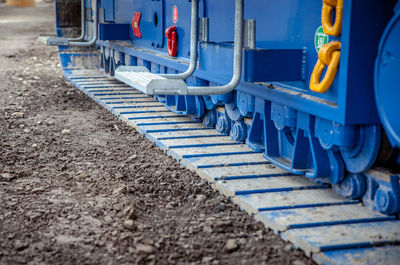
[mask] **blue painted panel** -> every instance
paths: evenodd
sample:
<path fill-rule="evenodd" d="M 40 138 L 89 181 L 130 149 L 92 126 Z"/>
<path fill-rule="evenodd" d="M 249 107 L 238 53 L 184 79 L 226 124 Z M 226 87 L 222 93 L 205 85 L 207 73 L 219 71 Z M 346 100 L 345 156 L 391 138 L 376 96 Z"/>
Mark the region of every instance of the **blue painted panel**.
<path fill-rule="evenodd" d="M 285 81 L 302 81 L 302 60 L 303 54 L 302 50 L 298 49 L 247 49 L 244 53 L 244 60 L 243 79 L 248 82 L 262 82 Z"/>
<path fill-rule="evenodd" d="M 199 65 L 200 65 L 199 69 L 209 72 L 213 73 L 217 73 L 222 78 L 226 78 L 227 82 L 231 78 L 233 71 L 233 48 L 232 44 L 226 43 L 214 43 L 211 42 L 207 43 L 201 43 L 199 50 Z"/>
<path fill-rule="evenodd" d="M 249 82 L 293 81 L 296 80 L 298 81 L 302 80 L 302 63 L 303 51 L 299 49 L 245 49 L 243 52 L 243 71 L 242 80 Z M 228 81 L 233 73 L 233 45 L 230 43 L 225 43 L 201 42 L 199 50 L 199 61 L 200 65 L 199 69 L 213 73 L 218 73 L 221 77 L 225 77 Z"/>
<path fill-rule="evenodd" d="M 114 3 L 115 15 L 115 22 L 118 23 L 130 23 L 132 19 L 133 12 L 134 7 L 136 4 L 136 0 L 112 0 L 116 3 Z M 150 3 L 150 0 L 146 1 Z"/>
<path fill-rule="evenodd" d="M 130 25 L 128 24 L 99 24 L 99 36 L 100 40 L 129 40 L 130 29 Z"/>
<path fill-rule="evenodd" d="M 105 21 L 113 21 L 114 19 L 114 0 L 102 0 L 100 5 L 103 9 L 104 7 L 104 17 Z"/>

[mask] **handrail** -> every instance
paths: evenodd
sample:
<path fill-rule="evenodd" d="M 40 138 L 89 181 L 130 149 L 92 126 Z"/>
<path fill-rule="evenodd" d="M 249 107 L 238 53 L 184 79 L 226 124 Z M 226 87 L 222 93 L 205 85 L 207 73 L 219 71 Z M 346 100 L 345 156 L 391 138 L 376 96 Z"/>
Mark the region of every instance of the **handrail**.
<path fill-rule="evenodd" d="M 198 8 L 199 10 L 198 0 L 192 0 L 191 19 L 191 27 L 190 48 L 190 63 L 188 68 L 185 72 L 176 74 L 158 74 L 161 76 L 170 79 L 185 79 L 191 76 L 194 72 L 196 68 L 197 62 L 197 53 L 198 31 Z"/>
<path fill-rule="evenodd" d="M 236 0 L 235 7 L 235 26 L 234 49 L 234 64 L 233 75 L 231 80 L 228 84 L 221 86 L 193 86 L 187 88 L 187 95 L 214 95 L 225 94 L 230 92 L 234 90 L 240 82 L 242 73 L 242 59 L 243 39 L 244 31 L 243 27 L 244 21 L 244 0 Z"/>
<path fill-rule="evenodd" d="M 66 46 L 73 47 L 87 47 L 91 46 L 95 44 L 98 38 L 98 5 L 97 0 L 95 0 L 92 9 L 94 9 L 94 13 L 93 30 L 93 36 L 91 40 L 86 42 L 82 41 L 78 42 L 69 42 L 68 40 L 68 45 Z"/>

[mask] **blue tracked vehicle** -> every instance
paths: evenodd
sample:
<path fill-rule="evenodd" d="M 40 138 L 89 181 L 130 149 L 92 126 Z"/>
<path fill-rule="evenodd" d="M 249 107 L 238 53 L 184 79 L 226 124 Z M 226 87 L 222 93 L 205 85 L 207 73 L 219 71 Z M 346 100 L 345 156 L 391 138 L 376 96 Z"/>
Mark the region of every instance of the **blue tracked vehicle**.
<path fill-rule="evenodd" d="M 78 71 L 90 73 L 98 72 L 114 78 L 154 98 L 175 114 L 188 116 L 219 132 L 263 155 L 266 161 L 286 170 L 288 174 L 305 176 L 314 183 L 331 186 L 340 196 L 361 202 L 375 211 L 396 219 L 400 212 L 400 155 L 400 0 L 354 0 L 110 0 L 56 0 L 57 37 L 40 37 L 49 45 L 58 45 L 61 62 L 67 80 Z M 92 77 L 100 84 L 102 79 L 93 73 Z M 264 162 L 260 161 L 246 161 L 250 165 Z"/>

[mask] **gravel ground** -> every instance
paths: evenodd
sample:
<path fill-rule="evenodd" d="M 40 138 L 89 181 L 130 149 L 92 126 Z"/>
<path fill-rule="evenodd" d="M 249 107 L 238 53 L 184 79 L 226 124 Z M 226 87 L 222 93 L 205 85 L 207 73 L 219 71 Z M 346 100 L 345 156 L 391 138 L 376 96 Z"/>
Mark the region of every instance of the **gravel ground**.
<path fill-rule="evenodd" d="M 61 73 L 56 47 L 44 47 L 36 41 L 37 34 L 53 32 L 53 7 L 41 3 L 35 8 L 12 8 L 0 5 L 0 264 L 291 264 L 300 265 L 313 263 L 303 253 L 281 239 L 221 195 L 214 191 L 195 174 L 179 165 L 132 128 L 127 126 L 66 82 Z"/>

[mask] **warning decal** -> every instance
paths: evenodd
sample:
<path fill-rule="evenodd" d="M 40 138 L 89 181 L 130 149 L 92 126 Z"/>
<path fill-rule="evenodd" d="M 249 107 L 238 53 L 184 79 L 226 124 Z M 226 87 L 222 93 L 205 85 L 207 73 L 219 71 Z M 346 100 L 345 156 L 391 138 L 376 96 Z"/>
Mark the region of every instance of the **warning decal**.
<path fill-rule="evenodd" d="M 173 8 L 173 22 L 176 23 L 177 23 L 178 19 L 178 10 L 176 4 Z"/>
<path fill-rule="evenodd" d="M 318 52 L 321 47 L 325 44 L 329 42 L 329 37 L 328 35 L 324 33 L 323 28 L 324 27 L 320 26 L 315 33 L 315 38 L 314 43 L 316 51 Z"/>

